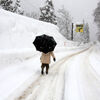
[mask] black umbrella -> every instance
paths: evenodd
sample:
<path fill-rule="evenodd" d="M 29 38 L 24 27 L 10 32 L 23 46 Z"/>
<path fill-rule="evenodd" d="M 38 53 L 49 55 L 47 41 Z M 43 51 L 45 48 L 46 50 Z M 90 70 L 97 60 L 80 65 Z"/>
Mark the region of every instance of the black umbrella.
<path fill-rule="evenodd" d="M 46 34 L 38 36 L 37 36 L 34 41 L 33 44 L 35 45 L 36 49 L 36 50 L 46 53 L 53 51 L 55 47 L 57 44 L 53 37 L 52 36 L 44 35 Z"/>

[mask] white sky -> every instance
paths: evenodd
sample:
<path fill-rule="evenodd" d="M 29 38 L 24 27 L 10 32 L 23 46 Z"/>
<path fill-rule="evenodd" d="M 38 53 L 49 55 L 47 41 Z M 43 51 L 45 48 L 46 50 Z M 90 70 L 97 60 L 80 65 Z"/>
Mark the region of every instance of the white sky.
<path fill-rule="evenodd" d="M 52 0 L 54 4 L 55 8 L 55 10 L 56 10 L 62 6 L 64 5 L 64 7 L 65 7 L 67 11 L 69 11 L 70 14 L 73 18 L 73 22 L 82 22 L 83 20 L 83 19 L 87 22 L 89 23 L 91 39 L 94 40 L 96 37 L 97 28 L 94 22 L 92 21 L 94 20 L 93 16 L 93 12 L 96 7 L 98 2 L 100 1 L 98 0 Z M 22 0 L 22 2 L 24 2 L 26 6 L 24 7 L 29 9 L 26 10 L 30 11 L 31 10 L 35 10 L 33 9 L 38 8 L 47 0 Z"/>

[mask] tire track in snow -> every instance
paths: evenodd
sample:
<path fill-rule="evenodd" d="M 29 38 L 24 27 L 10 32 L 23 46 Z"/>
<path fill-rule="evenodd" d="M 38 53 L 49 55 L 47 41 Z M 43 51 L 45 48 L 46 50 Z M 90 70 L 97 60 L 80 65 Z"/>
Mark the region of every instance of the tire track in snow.
<path fill-rule="evenodd" d="M 68 61 L 67 60 L 74 56 L 83 52 L 87 51 L 90 48 L 83 50 L 70 55 L 66 57 L 65 57 L 61 60 L 55 64 L 53 66 L 50 70 L 49 74 L 45 76 L 41 76 L 27 88 L 21 96 L 15 99 L 16 100 L 63 100 L 64 92 L 64 85 L 65 87 L 64 82 L 65 84 L 64 80 L 66 65 L 64 64 Z M 59 93 L 59 97 L 57 97 L 58 95 Z"/>
<path fill-rule="evenodd" d="M 85 52 L 82 53 L 78 55 L 76 55 L 70 59 L 69 60 L 67 64 L 68 66 L 65 74 L 66 74 L 67 77 L 65 83 L 66 83 L 65 88 L 65 92 L 66 94 L 64 96 L 64 100 L 86 100 L 84 98 L 82 86 L 79 86 L 82 84 L 82 80 L 84 83 L 83 79 L 80 78 L 82 78 L 81 75 L 82 70 L 81 70 L 83 65 L 86 66 L 86 64 L 82 62 L 85 62 L 83 61 L 88 59 L 87 58 L 89 55 L 92 49 L 91 47 L 90 49 Z M 84 77 L 84 72 L 83 75 Z M 87 99 L 90 100 L 92 99 Z"/>
<path fill-rule="evenodd" d="M 63 100 L 100 100 L 100 77 L 98 77 L 98 75 L 94 70 L 93 68 L 92 70 L 91 62 L 89 62 L 89 57 L 91 54 L 91 52 L 94 52 L 93 48 L 90 49 L 86 52 L 83 53 L 79 55 L 77 55 L 71 58 L 69 61 L 67 72 L 68 77 L 66 79 L 66 84 L 65 89 L 66 87 L 65 91 L 66 89 L 65 94 L 66 92 L 65 96 L 65 99 Z M 78 63 L 79 62 L 81 63 Z"/>
<path fill-rule="evenodd" d="M 80 70 L 81 70 L 82 73 L 81 74 L 82 77 L 80 78 L 82 78 L 81 81 L 82 82 L 81 87 L 83 87 L 83 89 L 82 89 L 84 93 L 83 92 L 85 99 L 86 100 L 100 100 L 100 77 L 96 72 L 92 65 L 91 66 L 91 62 L 89 60 L 90 53 L 91 54 L 90 52 L 89 55 L 86 55 L 87 60 L 86 58 L 83 62 L 83 63 Z M 83 65 L 84 63 L 86 66 Z M 94 53 L 94 50 L 93 51 Z"/>
<path fill-rule="evenodd" d="M 51 84 L 53 81 L 54 86 L 56 84 L 54 84 L 57 79 L 56 78 L 57 76 L 54 77 L 55 74 L 56 76 L 56 72 L 51 73 L 50 71 L 49 74 L 50 75 L 45 76 L 41 76 L 36 80 L 38 81 L 36 81 L 24 92 L 23 96 L 19 97 L 18 100 L 25 100 L 26 97 L 26 100 L 31 100 L 30 97 L 33 98 L 35 98 L 32 100 L 36 100 L 37 96 L 35 95 L 39 94 L 40 95 L 40 92 L 42 92 L 42 90 L 45 91 L 44 89 L 48 88 Z M 61 64 L 64 62 L 60 61 L 60 62 L 56 64 L 59 65 L 61 63 Z M 32 95 L 35 97 L 31 97 Z M 39 99 L 40 96 L 39 96 L 38 96 Z M 27 97 L 28 95 L 28 99 Z M 31 95 L 31 93 L 32 93 L 32 94 Z M 44 94 L 42 94 L 42 95 L 43 95 Z M 42 100 L 42 99 L 41 98 L 41 100 Z"/>

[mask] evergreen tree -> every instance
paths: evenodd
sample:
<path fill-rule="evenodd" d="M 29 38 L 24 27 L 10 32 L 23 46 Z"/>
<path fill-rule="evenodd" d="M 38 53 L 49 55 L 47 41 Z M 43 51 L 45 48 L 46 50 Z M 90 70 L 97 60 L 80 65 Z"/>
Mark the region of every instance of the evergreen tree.
<path fill-rule="evenodd" d="M 22 11 L 20 3 L 20 0 L 16 0 L 15 5 L 13 9 L 13 12 L 20 14 L 22 14 L 23 16 L 24 11 Z"/>
<path fill-rule="evenodd" d="M 94 15 L 94 21 L 97 23 L 98 29 L 97 37 L 100 42 L 100 2 L 99 2 L 96 9 L 95 8 Z"/>
<path fill-rule="evenodd" d="M 39 18 L 39 12 L 37 12 L 33 11 L 33 12 L 24 13 L 25 16 L 33 18 L 38 20 Z"/>
<path fill-rule="evenodd" d="M 4 9 L 8 11 L 13 11 L 13 6 L 12 5 L 13 1 L 11 0 L 1 0 L 0 2 L 0 6 Z"/>
<path fill-rule="evenodd" d="M 41 14 L 39 20 L 52 23 L 55 24 L 57 24 L 56 19 L 56 17 L 54 13 L 54 7 L 52 1 L 53 0 L 47 0 L 46 3 L 46 5 L 44 7 L 40 8 Z"/>
<path fill-rule="evenodd" d="M 89 38 L 89 24 L 87 22 L 84 26 L 84 42 L 87 43 L 88 43 L 90 39 Z"/>
<path fill-rule="evenodd" d="M 85 23 L 84 19 L 83 22 L 83 32 L 76 32 L 75 30 L 74 35 L 74 41 L 77 41 L 81 43 L 81 42 L 86 43 L 88 43 L 90 39 L 89 34 L 89 24 L 87 23 Z M 76 25 L 77 25 L 77 24 L 76 23 Z M 80 25 L 80 24 L 79 23 L 79 25 Z"/>
<path fill-rule="evenodd" d="M 72 19 L 69 13 L 69 12 L 66 11 L 64 7 L 62 7 L 62 8 L 58 10 L 57 17 L 57 26 L 59 27 L 60 31 L 60 32 L 63 36 L 69 40 L 71 40 L 71 29 L 72 23 Z"/>

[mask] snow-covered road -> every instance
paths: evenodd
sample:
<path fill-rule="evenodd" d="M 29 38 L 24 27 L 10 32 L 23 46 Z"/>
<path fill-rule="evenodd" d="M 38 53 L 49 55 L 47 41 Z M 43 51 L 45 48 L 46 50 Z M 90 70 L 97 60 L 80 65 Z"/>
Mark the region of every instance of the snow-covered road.
<path fill-rule="evenodd" d="M 100 100 L 100 80 L 99 80 L 100 78 L 96 75 L 95 70 L 93 70 L 91 65 L 89 61 L 89 57 L 92 51 L 93 51 L 93 47 L 92 47 L 88 49 L 86 49 L 81 51 L 70 55 L 63 58 L 55 64 L 51 68 L 48 75 L 46 75 L 42 76 L 42 75 L 38 77 L 36 81 L 31 84 L 23 93 L 21 96 L 16 99 L 17 100 Z"/>
<path fill-rule="evenodd" d="M 91 54 L 92 51 L 94 51 L 92 47 L 91 49 L 87 50 L 87 51 L 73 57 L 68 61 L 67 65 L 68 67 L 66 69 L 66 75 L 64 76 L 66 76 L 65 80 L 66 80 L 65 84 L 66 82 L 65 89 L 64 100 L 100 100 L 100 76 L 97 76 L 97 72 L 96 74 L 95 69 L 93 69 L 90 61 L 88 60 L 91 58 L 89 58 Z"/>

